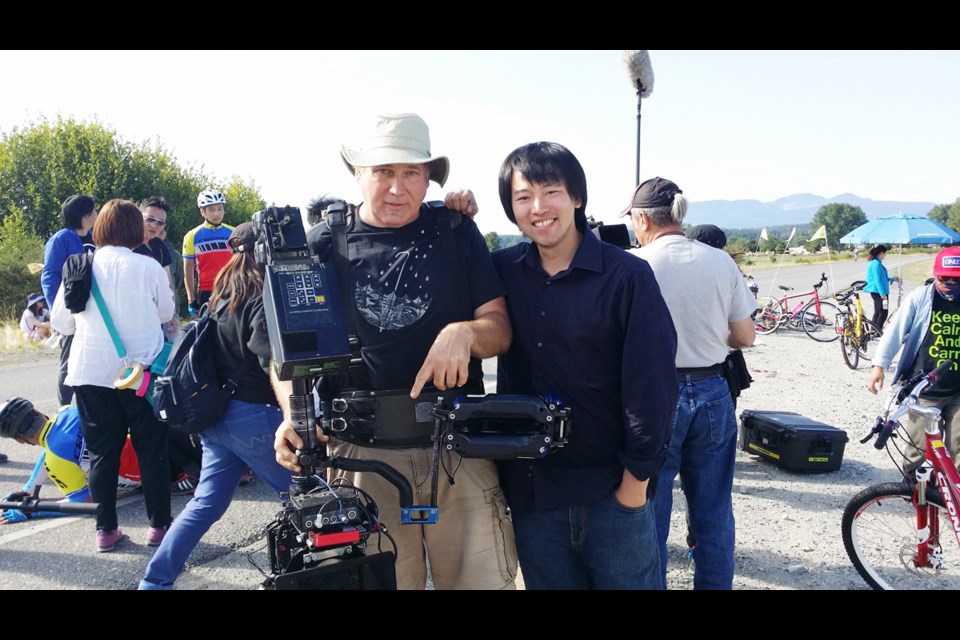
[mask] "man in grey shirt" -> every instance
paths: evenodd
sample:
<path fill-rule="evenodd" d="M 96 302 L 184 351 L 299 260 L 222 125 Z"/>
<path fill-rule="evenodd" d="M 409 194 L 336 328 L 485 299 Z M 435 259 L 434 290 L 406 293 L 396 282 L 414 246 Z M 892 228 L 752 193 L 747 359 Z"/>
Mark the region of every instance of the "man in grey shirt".
<path fill-rule="evenodd" d="M 666 460 L 659 474 L 658 490 L 654 498 L 661 563 L 665 581 L 673 483 L 679 472 L 687 499 L 691 533 L 696 539 L 694 589 L 732 589 L 735 530 L 731 496 L 736 446 L 737 423 L 733 403 L 726 380 L 721 376 L 722 364 L 729 350 L 753 345 L 755 333 L 751 315 L 757 305 L 733 260 L 723 251 L 685 237 L 680 227 L 687 210 L 687 201 L 676 183 L 658 176 L 639 185 L 624 215 L 630 214 L 640 248 L 630 251 L 650 264 L 672 316 L 678 336 L 676 365 L 680 392 L 676 420 Z"/>

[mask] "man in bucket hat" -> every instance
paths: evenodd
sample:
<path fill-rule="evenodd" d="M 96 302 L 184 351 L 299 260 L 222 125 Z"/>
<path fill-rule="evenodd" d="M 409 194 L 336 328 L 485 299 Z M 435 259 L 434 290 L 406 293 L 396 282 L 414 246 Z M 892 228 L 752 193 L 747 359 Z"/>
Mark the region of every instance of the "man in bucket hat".
<path fill-rule="evenodd" d="M 432 153 L 428 128 L 421 117 L 407 113 L 375 116 L 368 137 L 358 148 L 342 147 L 341 158 L 358 183 L 364 199 L 345 227 L 350 270 L 345 314 L 353 314 L 363 364 L 351 367 L 348 381 L 321 378 L 317 383 L 322 399 L 345 389 L 375 391 L 379 400 L 376 418 L 380 426 L 374 436 L 354 434 L 349 427 L 328 442 L 330 455 L 385 462 L 407 477 L 421 504 L 429 500 L 432 472 L 432 423 L 416 423 L 413 400 L 484 393 L 481 359 L 504 353 L 512 340 L 503 287 L 483 238 L 473 221 L 438 204 L 423 204 L 430 179 L 443 186 L 449 174 L 449 159 Z M 374 473 L 338 472 L 373 496 L 383 522 L 397 543 L 397 586 L 402 589 L 421 589 L 425 586 L 427 560 L 436 589 L 513 589 L 517 563 L 512 528 L 492 460 L 466 459 L 445 450 L 440 462 L 439 519 L 435 525 L 401 525 L 396 488 Z M 303 446 L 286 413 L 275 443 L 278 461 L 290 470 L 300 471 L 293 450 Z M 312 251 L 327 261 L 336 252 L 328 219 L 312 228 L 308 236 Z M 388 402 L 398 410 L 383 410 Z"/>
<path fill-rule="evenodd" d="M 920 405 L 940 407 L 944 426 L 944 440 L 953 456 L 954 464 L 960 465 L 960 358 L 960 291 L 960 245 L 942 249 L 934 259 L 932 280 L 910 292 L 885 329 L 877 347 L 867 381 L 867 389 L 875 395 L 883 387 L 885 372 L 899 351 L 900 355 L 893 379 L 894 383 L 909 379 L 920 372 L 929 372 L 948 358 L 955 363 L 936 385 L 920 393 Z M 914 471 L 924 459 L 925 441 L 923 423 L 911 414 L 906 420 L 905 426 L 914 446 L 904 446 L 904 470 L 909 473 Z"/>
<path fill-rule="evenodd" d="M 666 461 L 660 471 L 654 502 L 662 571 L 666 575 L 667 547 L 675 477 L 681 474 L 687 502 L 691 533 L 694 537 L 694 589 L 732 589 L 735 533 L 732 505 L 732 487 L 736 448 L 737 424 L 733 401 L 722 371 L 729 350 L 753 345 L 755 334 L 751 316 L 757 305 L 736 264 L 724 251 L 686 238 L 680 228 L 687 209 L 687 200 L 674 181 L 656 177 L 639 184 L 624 215 L 630 214 L 640 248 L 630 251 L 650 264 L 675 324 L 678 338 L 676 361 L 680 397 Z"/>

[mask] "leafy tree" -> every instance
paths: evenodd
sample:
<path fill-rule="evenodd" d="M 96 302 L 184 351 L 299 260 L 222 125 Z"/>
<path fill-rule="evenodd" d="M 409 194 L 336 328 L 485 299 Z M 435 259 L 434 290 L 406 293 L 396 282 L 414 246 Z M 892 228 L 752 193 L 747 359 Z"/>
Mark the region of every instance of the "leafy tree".
<path fill-rule="evenodd" d="M 821 226 L 826 225 L 827 239 L 832 249 L 838 250 L 840 238 L 868 221 L 866 215 L 860 207 L 844 203 L 831 203 L 820 208 L 814 216 L 809 226 L 810 233 L 815 233 Z M 823 241 L 819 240 L 815 242 L 816 249 L 823 245 Z M 815 243 L 810 243 L 812 247 Z"/>
<path fill-rule="evenodd" d="M 960 229 L 960 197 L 950 206 L 946 223 L 951 229 Z"/>
<path fill-rule="evenodd" d="M 62 227 L 59 212 L 63 201 L 72 194 L 89 194 L 100 204 L 114 198 L 123 198 L 138 203 L 148 196 L 163 195 L 171 205 L 168 221 L 167 240 L 176 247 L 180 244 L 185 233 L 202 222 L 196 203 L 196 195 L 205 188 L 220 187 L 227 199 L 226 222 L 235 224 L 249 219 L 254 212 L 266 206 L 253 182 L 246 183 L 236 176 L 222 182 L 198 169 L 181 167 L 172 154 L 157 141 L 137 144 L 125 141 L 111 128 L 98 122 L 80 122 L 59 117 L 55 119 L 43 118 L 0 135 L 0 223 L 13 217 L 16 228 L 22 226 L 42 243 Z M 15 297 L 8 297 L 0 288 L 0 309 L 19 304 Z"/>
<path fill-rule="evenodd" d="M 31 274 L 27 264 L 43 262 L 43 242 L 32 230 L 29 223 L 19 211 L 5 217 L 0 226 L 0 317 L 7 319 L 18 319 L 24 308 L 26 296 L 30 293 L 40 291 L 39 273 Z"/>
<path fill-rule="evenodd" d="M 948 224 L 949 213 L 951 206 L 950 204 L 941 204 L 933 207 L 927 215 L 928 218 L 945 224 Z"/>
<path fill-rule="evenodd" d="M 492 252 L 496 250 L 501 248 L 501 240 L 499 235 L 496 231 L 491 231 L 484 236 L 488 249 Z"/>
<path fill-rule="evenodd" d="M 183 168 L 159 141 L 135 144 L 124 140 L 111 128 L 98 122 L 81 122 L 59 117 L 55 120 L 43 119 L 0 136 L 0 219 L 19 211 L 40 238 L 45 239 L 61 228 L 59 211 L 63 201 L 73 193 L 91 194 L 99 204 L 113 198 L 123 198 L 138 202 L 149 196 L 163 195 L 173 209 L 169 217 L 168 240 L 176 246 L 187 231 L 202 222 L 197 209 L 196 196 L 203 189 L 219 185 L 228 200 L 226 220 L 232 223 L 247 220 L 253 212 L 265 206 L 255 185 L 233 176 L 224 183 L 194 168 Z"/>

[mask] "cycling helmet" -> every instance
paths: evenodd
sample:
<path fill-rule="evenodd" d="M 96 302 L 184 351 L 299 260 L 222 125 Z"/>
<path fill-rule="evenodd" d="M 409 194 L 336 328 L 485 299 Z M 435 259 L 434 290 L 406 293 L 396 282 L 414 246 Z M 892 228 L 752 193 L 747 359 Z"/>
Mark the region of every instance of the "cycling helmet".
<path fill-rule="evenodd" d="M 208 189 L 201 191 L 197 198 L 198 207 L 202 209 L 210 205 L 221 204 L 225 205 L 226 201 L 224 195 L 219 190 L 211 189 Z"/>
<path fill-rule="evenodd" d="M 39 416 L 31 402 L 23 398 L 15 397 L 0 404 L 0 437 L 10 438 L 23 437 L 31 433 L 36 420 Z"/>

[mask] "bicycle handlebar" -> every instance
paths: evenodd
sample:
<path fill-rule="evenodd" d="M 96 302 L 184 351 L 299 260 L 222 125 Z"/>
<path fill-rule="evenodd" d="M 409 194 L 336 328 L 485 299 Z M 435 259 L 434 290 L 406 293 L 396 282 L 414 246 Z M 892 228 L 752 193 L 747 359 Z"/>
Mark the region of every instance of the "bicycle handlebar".
<path fill-rule="evenodd" d="M 875 448 L 882 449 L 893 432 L 899 425 L 898 420 L 909 411 L 910 407 L 916 403 L 919 396 L 925 389 L 938 383 L 946 373 L 953 365 L 953 360 L 945 360 L 931 372 L 925 374 L 921 373 L 904 383 L 895 395 L 895 403 L 897 407 L 892 413 L 888 412 L 887 420 L 879 416 L 875 425 L 868 435 L 859 442 L 866 443 L 876 434 L 878 439 L 874 444 Z"/>

